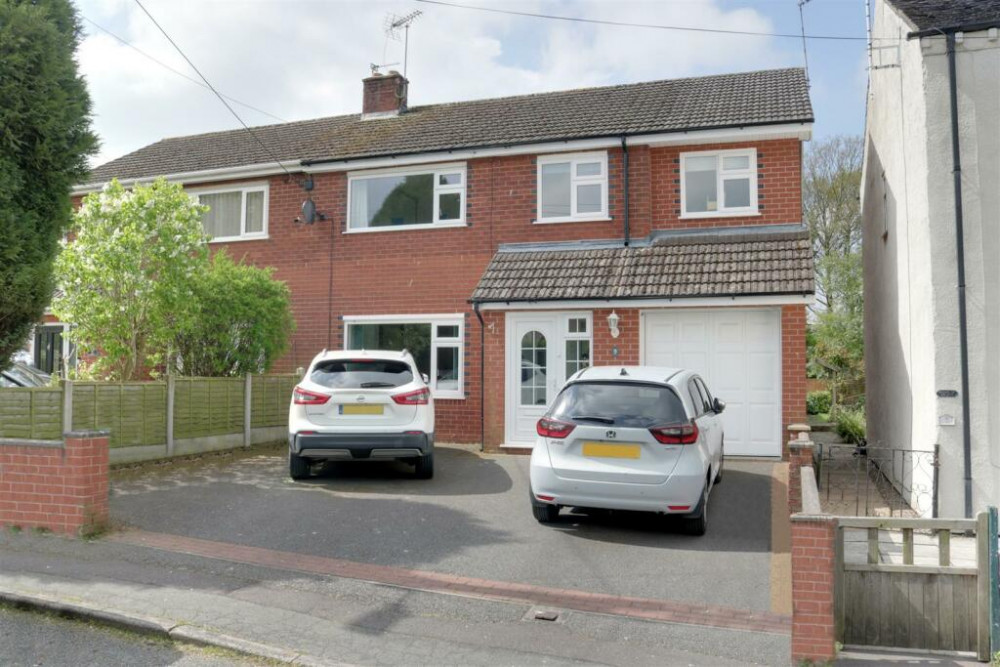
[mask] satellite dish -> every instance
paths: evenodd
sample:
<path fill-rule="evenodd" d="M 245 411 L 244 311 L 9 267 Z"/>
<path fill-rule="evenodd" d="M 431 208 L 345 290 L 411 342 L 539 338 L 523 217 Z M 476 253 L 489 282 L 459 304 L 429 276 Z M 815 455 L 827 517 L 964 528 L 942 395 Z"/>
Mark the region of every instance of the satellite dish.
<path fill-rule="evenodd" d="M 307 224 L 312 224 L 315 222 L 317 215 L 316 205 L 311 198 L 307 198 L 303 203 L 301 209 L 302 212 L 301 221 Z"/>

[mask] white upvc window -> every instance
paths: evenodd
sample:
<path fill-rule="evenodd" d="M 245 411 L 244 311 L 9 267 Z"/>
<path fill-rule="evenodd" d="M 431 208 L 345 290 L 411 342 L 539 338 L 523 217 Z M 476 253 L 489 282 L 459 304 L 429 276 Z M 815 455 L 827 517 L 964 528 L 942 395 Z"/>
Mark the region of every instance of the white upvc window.
<path fill-rule="evenodd" d="M 348 221 L 347 232 L 364 232 L 461 226 L 465 225 L 467 167 L 464 163 L 443 165 L 375 170 L 349 173 L 348 178 Z"/>
<path fill-rule="evenodd" d="M 565 378 L 569 378 L 578 371 L 590 366 L 592 362 L 591 350 L 592 342 L 591 319 L 590 314 L 571 314 L 564 319 L 564 346 Z"/>
<path fill-rule="evenodd" d="M 416 362 L 419 371 L 429 378 L 429 384 L 435 398 L 464 399 L 464 317 L 460 314 L 435 315 L 344 316 L 345 331 L 344 340 L 345 349 L 369 349 L 408 350 Z"/>
<path fill-rule="evenodd" d="M 685 153 L 681 153 L 681 218 L 703 218 L 750 215 L 758 215 L 756 149 L 746 149 Z"/>
<path fill-rule="evenodd" d="M 599 152 L 540 156 L 537 160 L 537 223 L 553 223 L 608 219 L 608 158 L 606 150 Z"/>
<path fill-rule="evenodd" d="M 253 183 L 191 190 L 190 194 L 200 203 L 210 208 L 202 217 L 203 226 L 211 242 L 224 242 L 267 238 L 268 222 L 269 192 L 268 183 Z"/>

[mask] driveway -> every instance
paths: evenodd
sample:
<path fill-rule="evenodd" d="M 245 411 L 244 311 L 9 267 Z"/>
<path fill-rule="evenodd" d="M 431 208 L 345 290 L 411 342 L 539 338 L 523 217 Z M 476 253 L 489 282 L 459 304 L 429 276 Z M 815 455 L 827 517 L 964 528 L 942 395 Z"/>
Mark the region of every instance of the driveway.
<path fill-rule="evenodd" d="M 435 479 L 426 482 L 410 479 L 410 468 L 397 462 L 328 464 L 317 477 L 300 483 L 289 480 L 283 447 L 229 460 L 164 465 L 114 474 L 111 509 L 115 519 L 148 531 L 345 560 L 532 585 L 785 613 L 772 602 L 772 462 L 728 460 L 724 480 L 712 493 L 709 532 L 705 537 L 683 536 L 672 522 L 654 515 L 613 513 L 566 513 L 556 525 L 538 525 L 528 506 L 528 457 L 479 454 L 474 447 L 440 445 L 437 449 Z"/>

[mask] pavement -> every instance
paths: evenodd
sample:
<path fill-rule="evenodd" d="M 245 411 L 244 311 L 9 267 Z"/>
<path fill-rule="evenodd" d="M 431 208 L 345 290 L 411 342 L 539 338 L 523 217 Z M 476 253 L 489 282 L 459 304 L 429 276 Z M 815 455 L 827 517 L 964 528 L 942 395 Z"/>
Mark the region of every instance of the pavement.
<path fill-rule="evenodd" d="M 783 591 L 772 591 L 776 565 L 771 553 L 774 474 L 783 467 L 769 462 L 727 462 L 726 477 L 711 499 L 709 535 L 701 539 L 680 535 L 672 524 L 655 517 L 603 513 L 566 515 L 555 527 L 536 524 L 527 507 L 527 458 L 482 455 L 466 447 L 439 447 L 435 481 L 410 480 L 407 467 L 387 464 L 338 465 L 304 484 L 289 481 L 281 451 L 267 451 L 232 460 L 176 464 L 116 473 L 111 512 L 123 529 L 95 542 L 83 542 L 26 533 L 0 536 L 0 599 L 27 599 L 142 620 L 174 640 L 218 644 L 280 661 L 313 664 L 787 664 L 789 647 L 789 621 Z"/>

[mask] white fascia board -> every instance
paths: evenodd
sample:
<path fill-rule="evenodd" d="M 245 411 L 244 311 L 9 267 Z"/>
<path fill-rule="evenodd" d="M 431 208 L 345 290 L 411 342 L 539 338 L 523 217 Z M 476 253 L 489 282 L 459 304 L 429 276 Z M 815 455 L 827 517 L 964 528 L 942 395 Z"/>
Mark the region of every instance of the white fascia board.
<path fill-rule="evenodd" d="M 621 136 L 537 143 L 502 147 L 425 152 L 406 155 L 338 161 L 305 166 L 299 161 L 285 161 L 280 164 L 290 171 L 301 173 L 339 172 L 399 166 L 461 161 L 486 157 L 585 151 L 621 147 Z M 630 146 L 666 146 L 727 143 L 792 138 L 807 141 L 811 139 L 812 123 L 790 123 L 783 124 L 627 136 L 626 143 Z M 280 174 L 284 171 L 274 162 L 262 164 L 166 174 L 167 180 L 188 184 Z M 73 186 L 72 194 L 84 194 L 101 190 L 105 183 L 97 182 Z M 156 177 L 120 180 L 123 185 L 152 182 Z"/>
<path fill-rule="evenodd" d="M 279 164 L 275 162 L 235 167 L 176 173 L 166 175 L 166 180 L 184 184 L 209 183 L 219 181 L 275 175 L 284 173 L 283 167 L 291 172 L 303 172 L 299 161 L 284 161 Z M 85 194 L 102 190 L 107 182 L 94 182 L 73 186 L 71 193 L 75 195 L 80 194 Z M 134 179 L 119 179 L 121 184 L 126 187 L 141 183 L 150 183 L 156 180 L 159 176 Z"/>
<path fill-rule="evenodd" d="M 579 300 L 563 300 L 520 302 L 497 302 L 483 303 L 480 307 L 481 311 L 552 310 L 575 309 L 603 309 L 612 308 L 635 309 L 672 308 L 740 307 L 790 305 L 812 305 L 815 299 L 813 295 L 792 295 L 770 295 L 754 296 L 645 299 Z"/>

